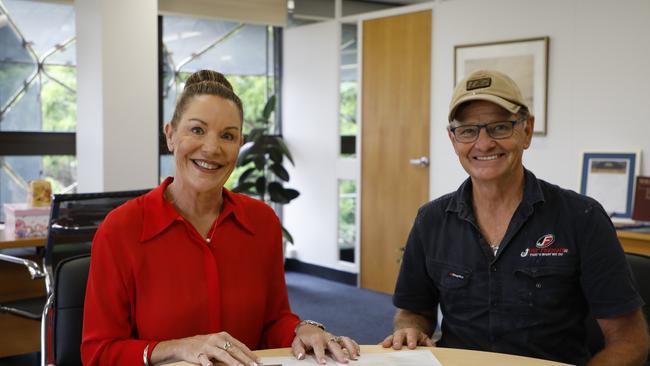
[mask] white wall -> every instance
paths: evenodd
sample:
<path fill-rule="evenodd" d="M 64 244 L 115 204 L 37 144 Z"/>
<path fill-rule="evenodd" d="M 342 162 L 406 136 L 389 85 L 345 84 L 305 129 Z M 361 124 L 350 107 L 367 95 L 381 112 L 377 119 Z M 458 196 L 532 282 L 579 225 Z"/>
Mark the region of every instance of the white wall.
<path fill-rule="evenodd" d="M 453 86 L 454 45 L 545 36 L 550 36 L 547 136 L 534 138 L 531 148 L 524 154 L 524 164 L 539 177 L 569 189 L 577 190 L 581 150 L 643 150 L 641 173 L 650 174 L 650 74 L 650 0 L 624 0 L 620 1 L 598 0 L 459 0 L 438 3 L 434 10 L 433 27 L 433 75 L 431 149 L 431 198 L 436 197 L 455 189 L 466 176 L 453 152 L 445 131 L 448 106 Z"/>
<path fill-rule="evenodd" d="M 75 0 L 77 43 L 77 147 L 79 192 L 113 191 L 154 187 L 158 182 L 158 96 L 157 27 L 157 0 Z"/>
<path fill-rule="evenodd" d="M 283 62 L 283 132 L 296 164 L 295 169 L 290 169 L 291 179 L 289 186 L 300 191 L 300 196 L 284 208 L 284 224 L 294 238 L 295 245 L 288 250 L 289 255 L 303 262 L 334 268 L 338 268 L 337 227 L 337 205 L 338 201 L 336 176 L 338 152 L 338 28 L 337 22 L 329 21 L 285 30 Z"/>

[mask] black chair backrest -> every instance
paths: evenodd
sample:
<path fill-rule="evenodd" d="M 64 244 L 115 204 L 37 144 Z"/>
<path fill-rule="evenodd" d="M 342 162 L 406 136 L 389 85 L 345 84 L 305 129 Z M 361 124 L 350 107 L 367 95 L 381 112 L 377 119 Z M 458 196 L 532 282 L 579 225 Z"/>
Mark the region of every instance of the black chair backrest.
<path fill-rule="evenodd" d="M 642 310 L 647 323 L 650 319 L 650 256 L 632 253 L 625 253 L 628 262 L 638 291 L 645 303 Z M 596 320 L 591 317 L 586 320 L 587 334 L 587 345 L 593 355 L 604 347 L 604 340 L 602 332 Z"/>
<path fill-rule="evenodd" d="M 44 258 L 44 263 L 47 268 L 54 269 L 61 259 L 90 252 L 90 245 L 98 226 L 110 211 L 129 200 L 144 194 L 150 190 L 134 190 L 128 191 L 92 193 L 58 194 L 53 197 L 47 240 Z"/>
<path fill-rule="evenodd" d="M 625 253 L 629 264 L 639 292 L 645 303 L 646 303 L 643 308 L 643 312 L 647 321 L 650 320 L 650 256 L 631 253 Z"/>
<path fill-rule="evenodd" d="M 90 263 L 90 254 L 63 259 L 58 265 L 55 272 L 54 295 L 52 323 L 52 345 L 48 348 L 54 351 L 54 358 L 56 366 L 71 366 L 82 365 L 81 361 L 80 350 L 82 331 L 84 303 L 86 287 Z"/>

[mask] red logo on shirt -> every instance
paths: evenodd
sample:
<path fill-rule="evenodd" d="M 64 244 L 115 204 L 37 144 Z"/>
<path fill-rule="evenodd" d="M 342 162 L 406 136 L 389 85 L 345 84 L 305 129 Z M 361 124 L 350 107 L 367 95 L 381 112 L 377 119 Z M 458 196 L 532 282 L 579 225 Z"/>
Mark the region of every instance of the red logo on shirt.
<path fill-rule="evenodd" d="M 555 238 L 553 234 L 546 234 L 538 239 L 536 243 L 536 247 L 539 248 L 546 248 L 553 244 L 555 240 Z"/>

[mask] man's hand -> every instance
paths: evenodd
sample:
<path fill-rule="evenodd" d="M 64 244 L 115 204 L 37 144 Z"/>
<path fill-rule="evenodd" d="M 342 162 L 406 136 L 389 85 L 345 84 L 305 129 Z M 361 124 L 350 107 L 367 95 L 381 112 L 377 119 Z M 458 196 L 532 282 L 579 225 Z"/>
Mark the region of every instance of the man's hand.
<path fill-rule="evenodd" d="M 407 345 L 408 349 L 413 349 L 418 346 L 436 346 L 429 336 L 429 334 L 435 325 L 436 312 L 432 311 L 417 313 L 402 309 L 398 309 L 394 319 L 394 333 L 385 338 L 381 345 L 385 348 L 391 347 L 396 350 L 401 349 L 403 345 Z"/>
<path fill-rule="evenodd" d="M 418 329 L 414 328 L 397 329 L 393 334 L 385 338 L 381 345 L 385 348 L 389 348 L 391 347 L 396 350 L 400 350 L 405 343 L 409 349 L 414 349 L 418 346 L 435 346 L 435 345 L 429 336 Z"/>

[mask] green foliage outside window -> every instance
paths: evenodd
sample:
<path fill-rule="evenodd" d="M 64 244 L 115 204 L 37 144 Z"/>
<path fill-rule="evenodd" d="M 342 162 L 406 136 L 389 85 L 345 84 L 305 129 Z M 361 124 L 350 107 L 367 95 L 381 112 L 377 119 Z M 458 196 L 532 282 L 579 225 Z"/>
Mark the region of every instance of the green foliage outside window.
<path fill-rule="evenodd" d="M 41 90 L 41 102 L 43 121 L 42 131 L 73 132 L 76 130 L 76 92 L 72 92 L 76 90 L 76 70 L 74 67 L 53 65 L 45 65 L 45 71 L 58 81 L 55 81 L 44 75 Z M 65 85 L 67 87 L 62 86 L 59 82 Z"/>
<path fill-rule="evenodd" d="M 41 89 L 41 104 L 43 120 L 42 131 L 72 132 L 76 130 L 76 90 L 76 68 L 68 66 L 46 65 L 44 67 L 46 72 L 53 77 L 56 81 L 43 76 L 43 83 Z M 42 176 L 52 184 L 53 192 L 59 192 L 64 188 L 76 181 L 76 167 L 77 161 L 74 156 L 43 156 Z"/>
<path fill-rule="evenodd" d="M 356 185 L 354 180 L 339 180 L 339 212 L 338 223 L 339 231 L 338 240 L 339 248 L 354 248 L 356 236 L 355 215 L 356 217 Z"/>
<path fill-rule="evenodd" d="M 43 156 L 43 169 L 42 173 L 43 177 L 51 183 L 53 192 L 57 193 L 62 191 L 66 187 L 76 181 L 76 175 L 77 161 L 75 156 Z"/>
<path fill-rule="evenodd" d="M 342 81 L 340 87 L 340 136 L 357 135 L 356 112 L 357 114 L 357 83 L 352 81 Z"/>
<path fill-rule="evenodd" d="M 263 110 L 267 100 L 267 76 L 249 76 L 229 75 L 231 76 L 226 76 L 232 85 L 235 93 L 241 98 L 244 110 L 244 133 L 248 134 L 255 125 L 256 118 L 262 115 Z"/>

